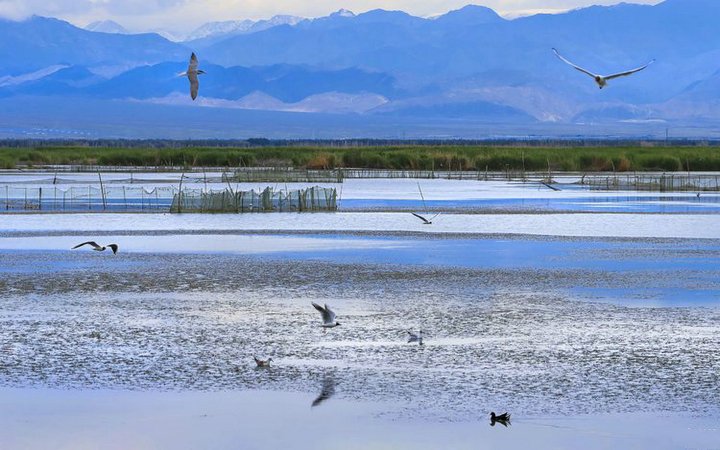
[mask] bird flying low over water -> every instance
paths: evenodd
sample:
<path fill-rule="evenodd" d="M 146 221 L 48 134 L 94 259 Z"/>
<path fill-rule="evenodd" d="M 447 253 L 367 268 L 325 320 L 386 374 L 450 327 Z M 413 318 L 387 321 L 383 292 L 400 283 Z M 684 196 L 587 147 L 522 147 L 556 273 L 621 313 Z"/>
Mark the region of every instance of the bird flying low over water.
<path fill-rule="evenodd" d="M 552 50 L 559 59 L 577 70 L 586 74 L 592 77 L 598 85 L 601 90 L 607 85 L 607 81 L 613 79 L 630 75 L 645 69 L 646 68 L 655 61 L 654 59 L 643 66 L 626 71 L 604 76 L 602 75 L 596 74 L 577 65 L 564 58 L 554 47 Z"/>
<path fill-rule="evenodd" d="M 313 307 L 317 310 L 322 314 L 323 323 L 321 326 L 325 328 L 331 328 L 340 325 L 340 323 L 336 321 L 336 314 L 329 308 L 327 304 L 324 305 L 324 307 L 312 302 Z"/>
<path fill-rule="evenodd" d="M 76 249 L 85 245 L 89 245 L 93 247 L 93 250 L 98 251 L 103 251 L 109 248 L 113 251 L 113 254 L 116 254 L 118 250 L 118 245 L 116 244 L 110 244 L 106 246 L 102 246 L 98 245 L 95 241 L 89 241 L 77 245 L 72 248 L 72 249 Z"/>
<path fill-rule="evenodd" d="M 432 224 L 432 220 L 439 215 L 439 213 L 434 215 L 429 219 L 427 219 L 423 216 L 413 212 L 411 214 L 420 219 L 424 222 L 422 223 L 426 225 Z M 426 216 L 430 214 L 429 213 L 424 197 L 419 181 L 417 184 L 418 188 L 422 201 Z"/>
<path fill-rule="evenodd" d="M 411 214 L 417 217 L 423 221 L 423 224 L 430 225 L 428 224 L 432 224 L 432 220 L 440 214 L 437 214 L 433 216 L 429 219 L 427 219 L 423 216 L 413 212 Z"/>
<path fill-rule="evenodd" d="M 190 92 L 192 100 L 196 99 L 198 94 L 199 84 L 198 75 L 206 73 L 202 70 L 198 70 L 198 60 L 194 52 L 191 55 L 191 56 L 187 71 L 179 75 L 187 77 L 190 83 Z"/>

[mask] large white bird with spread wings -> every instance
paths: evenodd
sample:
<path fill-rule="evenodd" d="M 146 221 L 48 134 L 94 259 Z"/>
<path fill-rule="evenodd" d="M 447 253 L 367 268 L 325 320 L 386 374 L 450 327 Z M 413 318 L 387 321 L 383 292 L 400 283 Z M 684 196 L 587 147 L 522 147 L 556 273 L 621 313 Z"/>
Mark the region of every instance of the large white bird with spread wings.
<path fill-rule="evenodd" d="M 321 313 L 323 321 L 322 328 L 331 328 L 341 325 L 336 319 L 336 314 L 329 308 L 327 304 L 324 305 L 324 307 L 312 302 L 314 308 Z"/>
<path fill-rule="evenodd" d="M 559 59 L 577 70 L 586 74 L 592 77 L 598 85 L 600 89 L 604 88 L 607 84 L 607 81 L 613 79 L 630 75 L 643 70 L 655 61 L 654 59 L 643 66 L 626 71 L 604 76 L 602 75 L 596 74 L 577 65 L 565 58 L 554 48 L 552 50 Z"/>
<path fill-rule="evenodd" d="M 182 76 L 187 76 L 190 83 L 190 91 L 191 97 L 194 101 L 197 97 L 199 88 L 199 84 L 198 75 L 206 73 L 202 70 L 198 70 L 198 60 L 194 52 L 191 55 L 191 56 L 187 71 L 179 75 Z"/>

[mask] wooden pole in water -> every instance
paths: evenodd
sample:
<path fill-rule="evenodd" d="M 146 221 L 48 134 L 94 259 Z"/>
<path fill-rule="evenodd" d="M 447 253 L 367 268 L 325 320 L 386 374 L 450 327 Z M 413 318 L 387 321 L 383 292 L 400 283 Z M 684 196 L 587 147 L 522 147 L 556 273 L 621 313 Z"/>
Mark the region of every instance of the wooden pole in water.
<path fill-rule="evenodd" d="M 103 204 L 103 210 L 106 210 L 106 201 L 104 188 L 102 178 L 99 170 L 97 171 L 98 175 L 100 184 L 101 193 L 101 197 Z"/>
<path fill-rule="evenodd" d="M 183 198 L 182 197 L 182 187 L 184 175 L 184 171 L 181 175 L 180 181 L 179 183 L 178 198 L 177 213 L 181 213 L 181 207 Z"/>

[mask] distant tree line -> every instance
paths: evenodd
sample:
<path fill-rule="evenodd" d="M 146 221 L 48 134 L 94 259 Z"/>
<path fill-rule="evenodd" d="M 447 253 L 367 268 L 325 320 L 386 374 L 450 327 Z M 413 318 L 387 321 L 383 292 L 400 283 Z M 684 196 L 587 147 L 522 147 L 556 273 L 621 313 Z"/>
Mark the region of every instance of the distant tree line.
<path fill-rule="evenodd" d="M 585 138 L 563 139 L 541 139 L 537 138 L 519 139 L 479 139 L 475 140 L 459 139 L 438 140 L 434 139 L 335 139 L 314 140 L 310 139 L 282 139 L 251 138 L 247 139 L 208 139 L 202 140 L 142 139 L 0 139 L 0 148 L 84 147 L 89 148 L 139 148 L 162 149 L 203 148 L 252 148 L 275 147 L 317 147 L 340 148 L 385 147 L 398 147 L 419 146 L 440 147 L 444 146 L 459 147 L 493 146 L 500 147 L 550 147 L 554 148 L 591 147 L 659 147 L 663 146 L 684 147 L 699 147 L 720 146 L 720 140 L 674 139 L 667 140 L 647 139 L 591 139 Z"/>

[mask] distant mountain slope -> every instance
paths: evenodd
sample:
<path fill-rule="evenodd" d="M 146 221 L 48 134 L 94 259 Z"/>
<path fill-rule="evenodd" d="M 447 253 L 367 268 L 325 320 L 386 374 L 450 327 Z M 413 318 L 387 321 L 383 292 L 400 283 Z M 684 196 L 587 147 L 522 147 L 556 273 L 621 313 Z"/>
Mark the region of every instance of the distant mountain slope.
<path fill-rule="evenodd" d="M 238 34 L 246 34 L 258 32 L 282 25 L 294 25 L 307 19 L 300 17 L 288 15 L 276 15 L 269 19 L 255 21 L 251 20 L 242 20 L 215 22 L 207 23 L 199 27 L 185 37 L 185 43 L 195 49 L 203 49 L 213 44 Z"/>
<path fill-rule="evenodd" d="M 96 21 L 89 24 L 85 27 L 86 30 L 96 32 L 110 33 L 121 34 L 130 34 L 129 31 L 116 22 L 111 20 L 105 20 L 101 21 Z"/>
<path fill-rule="evenodd" d="M 277 27 L 258 33 L 236 36 L 214 44 L 205 50 L 205 56 L 220 64 L 261 65 L 283 63 L 318 65 L 324 67 L 362 66 L 385 72 L 402 73 L 412 78 L 464 76 L 480 72 L 496 71 L 500 81 L 504 70 L 523 71 L 531 78 L 542 74 L 590 93 L 595 87 L 553 57 L 550 48 L 557 47 L 583 64 L 599 72 L 611 73 L 623 68 L 634 67 L 656 57 L 658 64 L 642 75 L 618 81 L 605 95 L 625 98 L 631 92 L 635 92 L 633 101 L 657 101 L 680 92 L 688 84 L 712 73 L 719 66 L 712 60 L 693 60 L 694 56 L 720 47 L 720 34 L 716 31 L 720 18 L 719 2 L 684 0 L 670 0 L 655 6 L 624 4 L 608 7 L 592 7 L 556 15 L 540 15 L 506 21 L 484 7 L 466 7 L 431 20 L 413 17 L 401 12 L 375 10 L 352 17 L 333 17 L 301 23 L 294 27 Z"/>
<path fill-rule="evenodd" d="M 356 15 L 346 9 L 314 20 L 281 15 L 268 20 L 209 23 L 197 30 L 198 39 L 183 44 L 173 43 L 155 34 L 129 35 L 86 31 L 59 20 L 36 17 L 22 22 L 0 21 L 0 97 L 44 96 L 107 100 L 151 101 L 171 106 L 204 106 L 208 108 L 247 108 L 258 110 L 347 113 L 381 116 L 392 122 L 406 116 L 431 120 L 442 118 L 486 122 L 566 124 L 695 121 L 717 121 L 720 102 L 720 0 L 667 0 L 654 6 L 622 3 L 612 6 L 594 6 L 554 15 L 542 14 L 507 21 L 489 8 L 471 5 L 431 18 L 415 17 L 401 11 L 374 10 Z M 657 60 L 648 69 L 629 77 L 613 80 L 602 90 L 587 76 L 559 61 L 551 51 L 554 46 L 574 62 L 604 75 Z M 187 103 L 187 80 L 176 75 L 185 70 L 190 51 L 196 51 L 207 74 L 200 77 L 200 101 Z"/>
<path fill-rule="evenodd" d="M 202 67 L 208 73 L 200 77 L 200 96 L 219 99 L 236 100 L 255 92 L 262 92 L 287 103 L 296 103 L 310 96 L 331 92 L 350 94 L 369 93 L 389 98 L 397 98 L 402 94 L 395 86 L 395 78 L 382 73 L 369 72 L 358 69 L 326 70 L 316 70 L 305 67 L 282 65 L 249 68 L 243 67 L 225 67 L 209 64 Z M 163 97 L 173 93 L 187 94 L 189 87 L 187 78 L 179 75 L 186 67 L 185 62 L 169 62 L 148 66 L 138 67 L 110 79 L 105 79 L 96 75 L 83 66 L 73 66 L 57 70 L 43 77 L 22 83 L 0 85 L 0 95 L 5 96 L 16 94 L 88 97 L 123 99 L 127 98 L 142 99 Z"/>
<path fill-rule="evenodd" d="M 33 17 L 21 22 L 0 20 L 0 75 L 31 72 L 54 64 L 81 65 L 88 66 L 106 64 L 130 64 L 136 65 L 156 63 L 170 59 L 177 59 L 187 55 L 188 51 L 181 45 L 170 42 L 155 34 L 124 35 L 92 32 L 78 28 L 64 21 L 40 17 Z"/>

